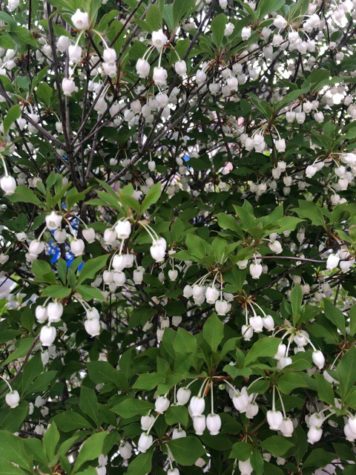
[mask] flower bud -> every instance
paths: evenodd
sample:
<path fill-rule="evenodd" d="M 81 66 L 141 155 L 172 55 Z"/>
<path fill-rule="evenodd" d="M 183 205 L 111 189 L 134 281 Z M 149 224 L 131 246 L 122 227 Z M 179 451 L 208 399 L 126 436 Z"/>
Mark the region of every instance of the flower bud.
<path fill-rule="evenodd" d="M 167 475 L 180 475 L 180 470 L 179 472 L 178 468 L 172 468 L 174 469 L 170 469 L 167 471 Z"/>
<path fill-rule="evenodd" d="M 247 41 L 250 38 L 251 34 L 251 28 L 249 27 L 243 27 L 241 31 L 241 37 L 243 41 Z"/>
<path fill-rule="evenodd" d="M 216 313 L 220 316 L 225 316 L 229 311 L 231 307 L 231 306 L 227 301 L 223 300 L 217 300 L 215 303 L 215 307 Z"/>
<path fill-rule="evenodd" d="M 35 316 L 38 323 L 44 323 L 47 321 L 48 317 L 47 311 L 46 307 L 40 305 L 36 307 L 35 312 Z"/>
<path fill-rule="evenodd" d="M 244 340 L 246 341 L 250 341 L 253 335 L 253 328 L 249 325 L 245 325 L 244 323 L 241 328 L 241 334 Z"/>
<path fill-rule="evenodd" d="M 103 238 L 105 243 L 110 245 L 114 243 L 116 241 L 117 237 L 115 230 L 111 229 L 113 228 L 109 228 L 104 231 L 104 233 Z"/>
<path fill-rule="evenodd" d="M 283 250 L 281 243 L 279 241 L 275 240 L 268 245 L 272 252 L 274 252 L 276 254 L 280 254 L 284 251 Z"/>
<path fill-rule="evenodd" d="M 330 254 L 328 257 L 327 261 L 326 266 L 328 270 L 332 270 L 338 266 L 340 259 L 336 254 Z"/>
<path fill-rule="evenodd" d="M 212 287 L 207 287 L 206 292 L 206 299 L 207 303 L 211 304 L 215 304 L 219 296 L 219 291 L 216 287 L 210 286 Z"/>
<path fill-rule="evenodd" d="M 115 227 L 115 231 L 118 239 L 123 240 L 128 239 L 131 233 L 131 225 L 130 221 L 126 220 L 120 220 L 116 225 Z"/>
<path fill-rule="evenodd" d="M 150 70 L 150 64 L 145 59 L 141 58 L 137 60 L 136 65 L 136 71 L 138 76 L 142 79 L 146 78 L 149 74 Z"/>
<path fill-rule="evenodd" d="M 270 410 L 268 411 L 267 412 L 267 421 L 271 430 L 279 430 L 282 424 L 283 420 L 283 416 L 281 412 L 279 411 L 274 410 Z"/>
<path fill-rule="evenodd" d="M 60 302 L 54 301 L 55 302 L 50 302 L 47 307 L 47 309 L 48 319 L 50 323 L 59 322 L 63 314 L 63 306 Z"/>
<path fill-rule="evenodd" d="M 53 211 L 48 215 L 47 215 L 45 219 L 47 228 L 51 231 L 54 231 L 61 226 L 62 218 L 62 216 L 58 214 L 54 211 Z"/>
<path fill-rule="evenodd" d="M 38 255 L 42 253 L 44 249 L 44 243 L 40 241 L 36 240 L 32 240 L 29 246 L 29 253 L 31 254 Z"/>
<path fill-rule="evenodd" d="M 255 403 L 249 403 L 247 407 L 245 413 L 245 414 L 248 419 L 252 419 L 258 414 L 259 410 L 259 406 Z"/>
<path fill-rule="evenodd" d="M 62 53 L 66 52 L 70 44 L 70 39 L 66 36 L 62 35 L 58 37 L 56 44 L 57 50 L 61 52 Z"/>
<path fill-rule="evenodd" d="M 323 354 L 320 350 L 315 350 L 317 351 L 313 351 L 312 356 L 312 360 L 315 365 L 318 369 L 322 369 L 324 367 L 325 363 L 325 358 Z"/>
<path fill-rule="evenodd" d="M 6 394 L 5 399 L 6 404 L 11 408 L 15 408 L 19 405 L 20 399 L 20 398 L 19 394 L 17 390 L 14 390 Z"/>
<path fill-rule="evenodd" d="M 119 452 L 121 456 L 124 460 L 127 460 L 131 458 L 132 454 L 132 448 L 131 444 L 127 441 L 125 442 L 120 444 L 119 448 Z"/>
<path fill-rule="evenodd" d="M 176 396 L 177 401 L 177 405 L 184 405 L 189 401 L 191 394 L 191 392 L 189 388 L 182 387 L 178 389 Z"/>
<path fill-rule="evenodd" d="M 100 320 L 96 319 L 86 319 L 84 322 L 84 326 L 87 333 L 92 337 L 98 336 L 100 333 Z"/>
<path fill-rule="evenodd" d="M 311 426 L 309 429 L 307 436 L 308 443 L 313 444 L 321 440 L 323 430 L 322 429 L 322 428 L 314 426 Z"/>
<path fill-rule="evenodd" d="M 158 239 L 153 241 L 153 242 L 150 248 L 150 253 L 152 258 L 157 262 L 163 262 L 165 257 L 166 249 L 167 245 L 165 240 L 164 238 L 160 238 Z"/>
<path fill-rule="evenodd" d="M 237 392 L 237 393 L 233 395 L 232 400 L 234 406 L 236 410 L 242 413 L 246 412 L 248 406 L 250 402 L 250 400 L 246 387 L 243 387 L 240 392 Z"/>
<path fill-rule="evenodd" d="M 73 24 L 76 29 L 81 31 L 86 30 L 88 30 L 90 26 L 90 21 L 89 16 L 87 12 L 84 12 L 79 9 L 77 9 L 75 13 L 72 15 L 71 20 Z"/>
<path fill-rule="evenodd" d="M 219 434 L 221 427 L 222 423 L 221 418 L 218 414 L 208 414 L 207 418 L 206 419 L 206 425 L 209 432 L 211 436 L 217 435 Z"/>
<path fill-rule="evenodd" d="M 268 331 L 273 331 L 274 329 L 274 320 L 272 316 L 271 315 L 267 315 L 261 320 L 263 320 L 263 324 L 264 328 Z"/>
<path fill-rule="evenodd" d="M 55 340 L 57 333 L 55 328 L 47 325 L 42 327 L 40 334 L 40 339 L 42 346 L 44 346 L 48 347 L 52 345 Z"/>
<path fill-rule="evenodd" d="M 144 268 L 143 267 L 139 267 L 133 271 L 133 280 L 136 285 L 140 285 L 143 281 L 144 272 Z"/>
<path fill-rule="evenodd" d="M 16 181 L 13 177 L 9 175 L 6 175 L 2 177 L 0 181 L 0 186 L 3 191 L 5 194 L 6 195 L 11 195 L 15 192 L 16 188 Z"/>
<path fill-rule="evenodd" d="M 254 332 L 259 333 L 263 331 L 263 320 L 261 316 L 256 315 L 254 316 L 249 318 L 249 323 L 252 328 Z"/>
<path fill-rule="evenodd" d="M 289 418 L 284 418 L 281 425 L 279 429 L 283 436 L 286 437 L 291 437 L 293 433 L 294 429 L 293 423 L 291 419 Z"/>
<path fill-rule="evenodd" d="M 206 419 L 204 415 L 198 415 L 193 417 L 193 425 L 196 435 L 203 435 L 204 432 L 206 427 Z"/>
<path fill-rule="evenodd" d="M 145 433 L 141 433 L 140 438 L 139 438 L 137 447 L 139 452 L 144 453 L 152 446 L 153 442 L 153 437 L 150 435 Z"/>
<path fill-rule="evenodd" d="M 147 416 L 142 416 L 140 420 L 141 428 L 142 431 L 148 431 L 153 425 L 155 421 L 155 417 L 151 415 L 145 415 Z"/>
<path fill-rule="evenodd" d="M 193 289 L 190 285 L 186 285 L 183 290 L 183 296 L 188 299 L 188 298 L 192 297 L 193 293 Z"/>
<path fill-rule="evenodd" d="M 171 436 L 172 440 L 176 440 L 177 439 L 186 437 L 187 434 L 186 433 L 183 429 L 175 428 L 174 428 Z"/>
<path fill-rule="evenodd" d="M 157 398 L 155 402 L 155 411 L 158 413 L 163 414 L 169 408 L 170 404 L 170 402 L 168 398 L 164 396 L 161 396 Z"/>
<path fill-rule="evenodd" d="M 72 63 L 79 63 L 80 59 L 81 61 L 82 52 L 82 48 L 78 45 L 70 45 L 68 49 L 68 53 L 69 59 Z"/>
<path fill-rule="evenodd" d="M 117 57 L 115 49 L 111 48 L 105 48 L 103 52 L 103 58 L 106 63 L 115 63 L 117 59 Z"/>
<path fill-rule="evenodd" d="M 94 306 L 86 311 L 86 318 L 89 320 L 98 320 L 100 319 L 100 315 L 98 311 Z"/>
<path fill-rule="evenodd" d="M 253 468 L 251 464 L 250 459 L 244 460 L 246 461 L 239 460 L 238 465 L 239 470 L 241 475 L 251 475 L 253 471 Z"/>
<path fill-rule="evenodd" d="M 156 86 L 165 86 L 167 81 L 167 71 L 162 67 L 156 66 L 158 67 L 154 67 L 153 74 L 152 78 Z"/>
<path fill-rule="evenodd" d="M 159 50 L 160 50 L 167 44 L 168 40 L 167 36 L 163 33 L 162 29 L 160 29 L 160 30 L 152 32 L 152 45 L 155 47 Z"/>
<path fill-rule="evenodd" d="M 56 229 L 54 232 L 54 237 L 55 239 L 59 244 L 64 243 L 67 237 L 67 232 L 63 229 Z"/>
<path fill-rule="evenodd" d="M 172 280 L 172 282 L 176 281 L 176 280 L 178 276 L 178 271 L 175 269 L 170 269 L 168 272 L 168 276 L 171 282 Z"/>
<path fill-rule="evenodd" d="M 189 406 L 189 410 L 191 417 L 199 416 L 204 413 L 205 407 L 205 399 L 201 397 L 197 396 L 193 396 L 190 401 Z"/>
<path fill-rule="evenodd" d="M 185 76 L 187 72 L 187 68 L 186 63 L 184 60 L 180 60 L 175 63 L 174 67 L 177 74 L 183 77 Z"/>
<path fill-rule="evenodd" d="M 83 255 L 85 250 L 85 245 L 83 240 L 81 239 L 74 239 L 70 244 L 71 252 L 77 257 Z"/>
<path fill-rule="evenodd" d="M 77 89 L 77 88 L 73 79 L 71 78 L 63 78 L 62 82 L 62 86 L 63 94 L 68 97 L 70 97 Z"/>
<path fill-rule="evenodd" d="M 249 267 L 250 274 L 253 279 L 259 279 L 260 275 L 261 276 L 263 269 L 262 265 L 257 263 L 251 263 Z"/>
<path fill-rule="evenodd" d="M 94 242 L 96 237 L 95 230 L 92 228 L 84 228 L 82 232 L 84 239 L 89 243 L 90 243 Z"/>

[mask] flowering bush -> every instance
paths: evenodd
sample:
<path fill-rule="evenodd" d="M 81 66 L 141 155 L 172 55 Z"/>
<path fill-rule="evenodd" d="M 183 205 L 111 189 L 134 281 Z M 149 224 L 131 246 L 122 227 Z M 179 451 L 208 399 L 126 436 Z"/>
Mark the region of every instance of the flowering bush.
<path fill-rule="evenodd" d="M 353 443 L 356 439 L 356 295 L 355 286 L 356 226 L 355 182 L 356 168 L 355 34 L 356 1 L 259 0 L 254 3 L 235 0 L 61 0 L 39 1 L 7 0 L 0 11 L 1 209 L 0 343 L 1 347 L 0 473 L 4 475 L 46 474 L 95 475 L 294 474 L 355 473 Z"/>

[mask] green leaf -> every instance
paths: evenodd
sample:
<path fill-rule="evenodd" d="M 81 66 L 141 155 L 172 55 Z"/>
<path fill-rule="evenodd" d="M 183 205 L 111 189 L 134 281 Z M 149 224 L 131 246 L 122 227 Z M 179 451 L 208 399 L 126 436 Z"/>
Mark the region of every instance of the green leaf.
<path fill-rule="evenodd" d="M 188 436 L 186 437 L 169 441 L 167 445 L 168 445 L 172 453 L 174 458 L 178 464 L 185 466 L 193 465 L 197 459 L 205 453 L 204 447 L 198 438 L 194 436 Z"/>
<path fill-rule="evenodd" d="M 285 4 L 284 0 L 261 0 L 261 2 L 259 2 L 258 7 L 259 17 L 262 18 L 269 13 L 274 12 L 276 12 L 281 9 L 284 4 Z"/>
<path fill-rule="evenodd" d="M 37 282 L 47 283 L 52 284 L 56 283 L 56 278 L 54 273 L 50 265 L 47 261 L 40 259 L 36 259 L 32 264 L 32 271 L 35 277 Z"/>
<path fill-rule="evenodd" d="M 335 305 L 333 305 L 329 299 L 324 299 L 323 304 L 324 302 L 324 309 L 325 315 L 329 321 L 331 321 L 341 332 L 344 336 L 346 333 L 345 317 L 343 314 Z"/>
<path fill-rule="evenodd" d="M 104 453 L 103 449 L 105 440 L 109 432 L 103 431 L 101 432 L 95 433 L 85 440 L 80 450 L 75 462 L 73 472 L 74 473 L 78 472 L 79 468 L 86 462 L 96 459 L 102 454 Z"/>
<path fill-rule="evenodd" d="M 96 395 L 94 390 L 85 386 L 82 386 L 80 392 L 79 407 L 82 412 L 87 416 L 98 426 L 99 424 L 99 410 Z"/>
<path fill-rule="evenodd" d="M 3 123 L 4 133 L 7 134 L 11 126 L 21 115 L 21 110 L 19 105 L 15 104 L 10 108 L 5 117 L 3 121 Z"/>
<path fill-rule="evenodd" d="M 59 285 L 50 285 L 42 290 L 41 295 L 46 297 L 50 297 L 56 299 L 63 299 L 67 297 L 71 294 L 72 290 L 72 289 Z"/>
<path fill-rule="evenodd" d="M 32 346 L 34 341 L 34 337 L 28 337 L 20 339 L 16 342 L 16 346 L 14 351 L 2 362 L 2 365 L 6 365 L 11 362 L 20 358 L 24 357 L 28 352 Z"/>
<path fill-rule="evenodd" d="M 107 254 L 105 255 L 99 256 L 92 259 L 91 259 L 85 263 L 83 268 L 80 272 L 77 284 L 81 284 L 83 282 L 88 279 L 94 279 L 96 275 L 106 264 L 109 256 Z"/>
<path fill-rule="evenodd" d="M 276 435 L 269 437 L 261 442 L 262 448 L 276 457 L 281 457 L 285 455 L 294 445 L 291 441 L 284 437 Z"/>
<path fill-rule="evenodd" d="M 151 402 L 141 399 L 127 398 L 122 401 L 111 408 L 111 410 L 123 418 L 129 418 L 137 416 L 146 414 L 153 408 L 153 404 Z"/>
<path fill-rule="evenodd" d="M 252 363 L 256 361 L 259 357 L 272 357 L 276 354 L 280 340 L 279 338 L 272 337 L 263 337 L 254 343 L 251 348 L 248 352 L 245 359 L 245 367 Z"/>
<path fill-rule="evenodd" d="M 356 349 L 355 347 L 348 350 L 338 364 L 335 371 L 336 379 L 340 382 L 339 387 L 341 396 L 344 400 L 352 388 L 356 381 L 356 370 L 355 372 L 356 364 Z"/>
<path fill-rule="evenodd" d="M 160 9 L 159 6 L 154 4 L 150 6 L 147 12 L 146 17 L 146 23 L 151 31 L 156 31 L 160 29 L 162 25 L 162 14 Z"/>
<path fill-rule="evenodd" d="M 110 363 L 103 361 L 92 361 L 87 364 L 88 373 L 91 380 L 96 384 L 107 383 L 111 383 L 119 387 L 120 385 L 120 380 L 118 371 L 111 366 Z"/>
<path fill-rule="evenodd" d="M 164 381 L 164 377 L 162 374 L 158 373 L 145 373 L 147 374 L 143 374 L 139 375 L 133 386 L 134 389 L 138 389 L 147 390 L 153 389 L 163 382 Z"/>
<path fill-rule="evenodd" d="M 28 471 L 27 473 L 32 473 L 33 466 L 31 453 L 29 453 L 26 451 L 22 440 L 9 432 L 4 430 L 0 430 L 0 456 L 1 464 L 4 462 L 13 463 Z M 0 473 L 3 473 L 2 468 Z"/>
<path fill-rule="evenodd" d="M 76 287 L 76 290 L 80 293 L 84 300 L 88 301 L 93 300 L 93 299 L 101 302 L 104 301 L 104 297 L 102 292 L 98 288 L 89 286 L 87 285 L 80 285 Z"/>
<path fill-rule="evenodd" d="M 309 219 L 313 225 L 318 226 L 325 226 L 325 221 L 323 213 L 320 207 L 318 207 L 315 203 L 308 201 L 302 200 L 298 200 L 299 207 L 293 210 L 298 214 L 299 217 Z"/>
<path fill-rule="evenodd" d="M 53 90 L 48 84 L 43 82 L 38 85 L 36 93 L 37 93 L 37 96 L 43 104 L 44 103 L 48 108 L 51 104 L 51 100 L 53 95 Z"/>
<path fill-rule="evenodd" d="M 175 26 L 179 25 L 180 21 L 187 16 L 192 12 L 195 6 L 195 0 L 175 0 L 173 6 L 173 14 L 174 24 Z"/>
<path fill-rule="evenodd" d="M 60 431 L 65 432 L 71 432 L 78 429 L 92 429 L 90 422 L 78 413 L 72 410 L 67 410 L 69 411 L 62 412 L 56 415 L 53 420 L 54 420 L 56 424 Z"/>
<path fill-rule="evenodd" d="M 176 354 L 180 354 L 195 353 L 197 349 L 197 342 L 195 336 L 190 333 L 183 328 L 179 328 L 174 339 L 173 348 Z"/>
<path fill-rule="evenodd" d="M 187 408 L 184 406 L 177 406 L 171 405 L 165 414 L 165 420 L 168 425 L 180 424 L 184 426 L 185 427 L 187 427 L 189 422 L 189 416 Z"/>
<path fill-rule="evenodd" d="M 214 42 L 216 46 L 220 47 L 222 44 L 224 36 L 225 27 L 227 22 L 227 18 L 225 14 L 221 13 L 216 16 L 213 19 L 211 23 L 212 37 Z"/>
<path fill-rule="evenodd" d="M 142 203 L 141 208 L 142 212 L 144 212 L 152 205 L 156 203 L 159 199 L 161 195 L 162 190 L 161 189 L 161 183 L 157 183 L 150 187 Z"/>
<path fill-rule="evenodd" d="M 231 215 L 223 213 L 219 213 L 217 216 L 218 223 L 221 229 L 227 230 L 226 229 L 234 231 L 238 234 L 242 233 L 241 232 L 241 229 L 236 219 Z"/>
<path fill-rule="evenodd" d="M 298 322 L 301 316 L 302 304 L 303 298 L 303 294 L 302 289 L 300 285 L 295 285 L 297 286 L 294 286 L 291 292 L 290 297 L 292 312 L 293 322 L 295 326 Z"/>
<path fill-rule="evenodd" d="M 350 309 L 349 313 L 350 323 L 350 335 L 353 336 L 356 334 L 356 305 L 355 305 Z"/>
<path fill-rule="evenodd" d="M 126 472 L 127 475 L 146 475 L 151 472 L 153 451 L 152 450 L 148 451 L 148 452 L 140 454 L 133 459 L 130 463 Z"/>
<path fill-rule="evenodd" d="M 57 445 L 60 439 L 60 435 L 57 428 L 55 423 L 52 421 L 48 427 L 43 437 L 42 441 L 44 450 L 50 466 L 54 465 L 56 462 L 56 457 L 55 459 Z"/>
<path fill-rule="evenodd" d="M 230 453 L 229 458 L 232 458 L 244 461 L 248 459 L 250 456 L 252 452 L 253 448 L 249 443 L 240 441 L 242 442 L 237 442 L 233 445 Z"/>
<path fill-rule="evenodd" d="M 216 314 L 212 314 L 205 323 L 203 327 L 203 337 L 210 347 L 213 352 L 216 352 L 219 345 L 223 339 L 224 333 L 224 325 Z"/>
<path fill-rule="evenodd" d="M 35 205 L 39 207 L 42 207 L 42 203 L 34 192 L 34 191 L 23 185 L 19 185 L 16 189 L 15 193 L 9 197 L 10 201 L 14 202 L 15 203 L 19 202 L 22 203 L 30 203 Z"/>

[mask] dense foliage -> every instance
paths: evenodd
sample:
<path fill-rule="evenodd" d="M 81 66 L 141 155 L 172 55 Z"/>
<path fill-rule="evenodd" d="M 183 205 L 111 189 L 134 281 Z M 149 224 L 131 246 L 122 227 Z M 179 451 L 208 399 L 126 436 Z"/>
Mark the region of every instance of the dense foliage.
<path fill-rule="evenodd" d="M 239 0 L 8 0 L 0 5 L 0 90 L 1 138 L 0 221 L 1 225 L 0 326 L 0 474 L 5 475 L 47 474 L 100 475 L 284 474 L 355 473 L 353 444 L 356 439 L 356 292 L 355 288 L 356 226 L 355 180 L 356 170 L 355 31 L 356 5 L 354 1 L 260 0 L 245 3 Z"/>

